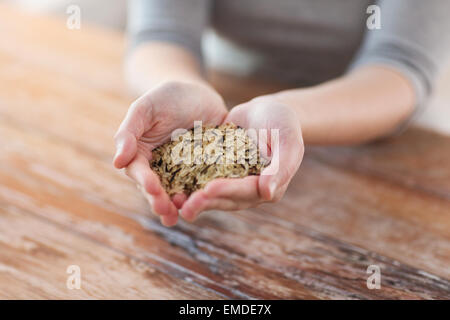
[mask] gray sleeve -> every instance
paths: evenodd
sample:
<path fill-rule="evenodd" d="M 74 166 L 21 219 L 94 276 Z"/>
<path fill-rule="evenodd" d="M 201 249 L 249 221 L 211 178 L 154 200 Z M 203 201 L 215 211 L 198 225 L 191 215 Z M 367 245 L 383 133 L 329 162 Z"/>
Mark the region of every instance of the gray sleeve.
<path fill-rule="evenodd" d="M 128 5 L 127 30 L 129 43 L 128 48 L 129 52 L 141 43 L 151 41 L 163 41 L 177 44 L 186 48 L 195 54 L 200 60 L 202 56 L 201 47 L 201 39 L 203 31 L 209 19 L 209 0 L 129 0 Z"/>
<path fill-rule="evenodd" d="M 450 0 L 383 0 L 378 2 L 381 12 L 381 29 L 367 30 L 364 43 L 350 69 L 367 64 L 383 64 L 388 65 L 402 73 L 411 81 L 416 93 L 416 104 L 418 108 L 424 105 L 433 88 L 438 73 L 448 61 L 450 50 Z"/>

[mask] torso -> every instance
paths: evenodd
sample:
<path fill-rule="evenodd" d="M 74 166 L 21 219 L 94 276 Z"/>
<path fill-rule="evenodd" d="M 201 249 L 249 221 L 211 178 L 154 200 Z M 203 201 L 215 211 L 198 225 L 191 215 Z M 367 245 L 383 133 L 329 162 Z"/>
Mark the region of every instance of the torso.
<path fill-rule="evenodd" d="M 367 17 L 366 10 L 372 0 L 342 0 L 338 1 L 320 0 L 214 0 L 211 25 L 219 35 L 232 42 L 235 46 L 232 50 L 246 52 L 258 57 L 256 66 L 252 73 L 278 78 L 285 81 L 306 85 L 317 83 L 337 76 L 345 71 L 349 63 L 359 48 L 366 29 L 365 25 Z M 231 51 L 222 55 L 221 59 L 234 56 Z"/>

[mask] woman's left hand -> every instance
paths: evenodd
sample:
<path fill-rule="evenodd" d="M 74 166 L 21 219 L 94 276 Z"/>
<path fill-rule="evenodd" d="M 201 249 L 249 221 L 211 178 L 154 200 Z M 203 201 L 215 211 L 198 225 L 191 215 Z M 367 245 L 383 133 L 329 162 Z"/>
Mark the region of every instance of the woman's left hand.
<path fill-rule="evenodd" d="M 265 168 L 259 176 L 250 176 L 239 179 L 217 179 L 207 184 L 205 188 L 194 192 L 181 207 L 181 216 L 189 221 L 194 221 L 202 211 L 215 209 L 222 210 L 238 210 L 256 206 L 264 202 L 276 202 L 282 198 L 292 178 L 298 169 L 302 160 L 304 152 L 304 147 L 300 125 L 297 115 L 293 109 L 270 96 L 262 96 L 234 107 L 223 122 L 232 123 L 247 129 L 266 129 L 268 133 L 267 146 L 271 153 L 271 164 Z M 278 129 L 278 144 L 275 138 L 277 146 L 272 144 L 271 129 Z"/>

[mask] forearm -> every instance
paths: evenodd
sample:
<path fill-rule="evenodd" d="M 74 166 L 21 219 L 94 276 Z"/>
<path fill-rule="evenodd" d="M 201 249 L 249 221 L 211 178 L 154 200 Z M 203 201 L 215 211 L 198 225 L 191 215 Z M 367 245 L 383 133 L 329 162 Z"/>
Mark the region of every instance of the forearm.
<path fill-rule="evenodd" d="M 206 84 L 202 77 L 200 65 L 195 56 L 187 50 L 178 45 L 160 42 L 149 42 L 139 46 L 132 51 L 127 58 L 125 64 L 125 73 L 127 82 L 130 88 L 135 94 L 140 95 L 144 93 L 149 89 L 162 82 L 171 81 L 177 81 L 192 82 Z"/>
<path fill-rule="evenodd" d="M 415 100 L 414 91 L 408 80 L 395 71 L 387 68 L 375 66 L 371 67 L 364 67 L 338 79 L 311 88 L 282 91 L 274 95 L 275 98 L 289 105 L 296 111 L 302 130 L 305 143 L 310 144 L 330 145 L 335 144 L 354 144 L 366 142 L 389 134 L 395 131 L 401 123 L 410 116 L 414 108 Z"/>

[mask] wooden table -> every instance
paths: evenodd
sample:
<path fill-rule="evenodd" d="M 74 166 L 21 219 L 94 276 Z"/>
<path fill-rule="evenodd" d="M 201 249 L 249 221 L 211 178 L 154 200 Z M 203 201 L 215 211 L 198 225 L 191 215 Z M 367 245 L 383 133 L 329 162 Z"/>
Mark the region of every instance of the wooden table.
<path fill-rule="evenodd" d="M 232 298 L 333 299 L 369 299 L 376 298 L 449 299 L 450 292 L 450 139 L 428 131 L 411 129 L 401 136 L 382 143 L 352 148 L 310 148 L 300 170 L 280 203 L 238 212 L 210 212 L 194 224 L 180 223 L 174 228 L 165 228 L 150 214 L 146 202 L 127 178 L 112 167 L 113 136 L 131 100 L 122 81 L 121 64 L 125 46 L 122 35 L 83 25 L 81 30 L 68 30 L 63 20 L 28 15 L 7 6 L 0 7 L 0 298 L 77 299 L 83 298 L 194 299 Z M 379 265 L 381 272 L 381 289 L 368 290 L 366 283 L 368 265 Z M 66 285 L 68 265 L 78 265 L 81 271 L 81 289 L 69 290 Z"/>

